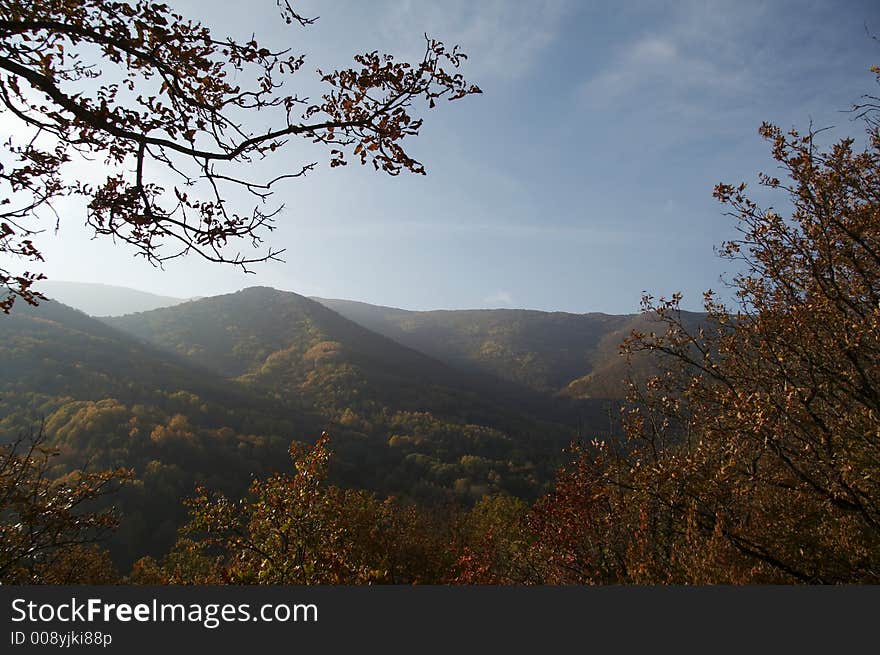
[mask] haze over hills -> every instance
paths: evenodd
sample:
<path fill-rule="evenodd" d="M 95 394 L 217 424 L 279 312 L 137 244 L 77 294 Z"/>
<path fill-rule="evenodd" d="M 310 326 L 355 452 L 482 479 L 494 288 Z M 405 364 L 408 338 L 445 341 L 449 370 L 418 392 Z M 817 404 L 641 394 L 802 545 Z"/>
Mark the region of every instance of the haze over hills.
<path fill-rule="evenodd" d="M 619 354 L 619 346 L 632 331 L 658 329 L 651 318 L 645 315 L 611 315 L 599 313 L 579 314 L 510 309 L 410 311 L 345 300 L 314 298 L 319 302 L 370 329 L 461 369 L 488 373 L 543 393 L 558 394 L 580 399 L 589 398 L 623 399 L 626 390 L 624 380 L 628 373 L 644 374 L 646 363 L 637 358 L 629 372 L 627 360 Z M 699 314 L 688 315 L 695 321 L 699 320 Z"/>
<path fill-rule="evenodd" d="M 317 300 L 263 286 L 98 321 L 55 300 L 33 308 L 21 304 L 0 326 L 0 441 L 8 441 L 42 422 L 50 444 L 59 448 L 58 473 L 88 462 L 94 465 L 132 467 L 138 482 L 121 497 L 127 513 L 114 554 L 124 562 L 141 552 L 163 552 L 173 540 L 184 514 L 178 502 L 198 483 L 240 494 L 252 477 L 285 465 L 290 441 L 312 442 L 324 429 L 331 434 L 334 452 L 333 478 L 343 484 L 406 497 L 422 503 L 472 502 L 486 494 L 502 493 L 532 499 L 547 487 L 567 445 L 574 439 L 601 437 L 609 431 L 609 412 L 621 398 L 626 365 L 616 347 L 632 328 L 647 326 L 642 316 L 581 315 L 520 310 L 409 311 L 338 300 Z M 132 306 L 143 297 L 115 287 L 116 307 Z"/>
<path fill-rule="evenodd" d="M 490 376 L 469 375 L 373 332 L 300 295 L 254 287 L 240 292 L 101 321 L 52 300 L 34 308 L 21 304 L 0 326 L 2 369 L 0 373 L 0 441 L 9 441 L 42 424 L 50 444 L 61 449 L 57 472 L 83 465 L 132 468 L 139 482 L 126 493 L 126 522 L 119 534 L 119 544 L 161 553 L 172 541 L 184 511 L 176 500 L 189 494 L 197 482 L 241 494 L 251 477 L 287 464 L 286 447 L 293 441 L 311 442 L 325 429 L 332 435 L 335 454 L 332 475 L 342 484 L 401 495 L 429 503 L 452 498 L 468 503 L 490 492 L 535 497 L 548 483 L 566 445 L 577 435 L 540 401 Z"/>
<path fill-rule="evenodd" d="M 386 409 L 398 414 L 428 412 L 456 422 L 486 424 L 539 439 L 532 418 L 524 421 L 518 402 L 509 402 L 510 391 L 502 381 L 482 375 L 465 375 L 444 363 L 369 330 L 314 301 L 297 294 L 257 287 L 173 307 L 138 314 L 105 319 L 109 324 L 218 373 L 279 396 L 296 397 L 335 420 L 368 432 L 388 419 Z M 544 436 L 558 431 L 546 425 L 539 432 Z"/>
<path fill-rule="evenodd" d="M 218 380 L 203 369 L 140 341 L 80 311 L 51 300 L 33 308 L 22 303 L 0 323 L 0 354 L 4 363 L 0 370 L 0 384 L 5 391 L 21 388 L 78 399 L 97 395 L 116 394 L 126 400 L 143 399 L 157 391 L 181 391 L 217 397 L 218 402 L 242 404 L 255 398 L 245 398 L 238 387 Z"/>
<path fill-rule="evenodd" d="M 106 284 L 48 280 L 39 282 L 39 288 L 46 296 L 69 306 L 74 307 L 92 316 L 116 316 L 170 306 L 186 302 L 187 299 L 159 295 L 130 288 Z"/>
<path fill-rule="evenodd" d="M 518 309 L 411 311 L 348 300 L 313 298 L 317 302 L 359 325 L 460 371 L 491 376 L 496 382 L 503 381 L 544 394 L 558 394 L 577 399 L 623 399 L 626 390 L 622 380 L 631 372 L 637 375 L 646 373 L 646 364 L 636 359 L 631 369 L 619 352 L 619 346 L 634 329 L 651 330 L 651 319 L 643 314 L 613 315 L 598 313 L 579 314 Z M 250 347 L 237 341 L 234 354 L 226 348 L 235 338 L 231 331 L 227 339 L 205 349 L 203 344 L 181 340 L 172 344 L 173 335 L 164 332 L 162 337 L 149 336 L 148 331 L 166 329 L 151 322 L 149 330 L 132 318 L 118 324 L 126 329 L 226 375 L 240 375 L 246 373 L 242 358 L 256 360 L 275 350 L 270 333 L 250 334 Z M 125 297 L 125 288 L 113 287 L 113 297 L 102 305 L 116 307 L 108 316 L 120 316 L 122 307 L 138 307 L 137 311 L 148 311 L 154 307 L 142 306 L 142 292 L 132 291 L 131 297 Z M 76 283 L 86 296 L 100 297 L 107 292 L 105 286 Z M 700 314 L 688 314 L 692 323 L 700 320 Z M 71 304 L 88 312 L 85 300 L 81 305 Z M 186 353 L 179 346 L 188 343 Z M 177 330 L 186 330 L 185 326 L 178 325 Z"/>

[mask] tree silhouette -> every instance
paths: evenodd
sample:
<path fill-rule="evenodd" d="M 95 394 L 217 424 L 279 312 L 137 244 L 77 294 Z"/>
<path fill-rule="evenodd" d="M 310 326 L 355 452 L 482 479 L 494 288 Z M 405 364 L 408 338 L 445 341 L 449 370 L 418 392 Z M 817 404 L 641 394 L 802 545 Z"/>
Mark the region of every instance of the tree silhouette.
<path fill-rule="evenodd" d="M 281 170 L 268 181 L 242 178 L 242 166 L 268 157 L 295 136 L 328 147 L 331 167 L 345 165 L 349 156 L 393 176 L 404 170 L 424 175 L 424 166 L 405 151 L 404 141 L 418 134 L 423 121 L 410 113 L 419 99 L 432 108 L 440 98 L 458 99 L 481 90 L 445 68 L 456 69 L 467 56 L 427 37 L 424 58 L 416 63 L 401 62 L 375 51 L 355 56 L 356 67 L 318 74 L 325 91 L 317 102 L 287 91 L 284 84 L 301 71 L 305 58 L 288 50 L 272 51 L 256 41 L 216 37 L 207 27 L 183 17 L 164 5 L 143 0 L 133 3 L 88 0 L 81 2 L 2 0 L 0 4 L 0 109 L 21 125 L 5 140 L 0 182 L 5 186 L 0 215 L 0 252 L 35 262 L 43 260 L 33 238 L 55 201 L 66 196 L 82 196 L 88 199 L 87 223 L 97 234 L 126 242 L 154 265 L 193 252 L 211 261 L 242 266 L 277 257 L 282 252 L 271 248 L 252 257 L 233 248 L 243 240 L 259 246 L 282 206 L 266 204 L 277 183 L 305 175 L 317 162 Z M 15 273 L 0 268 L 0 284 L 6 289 L 0 307 L 8 313 L 16 297 L 33 304 L 43 297 L 32 285 L 43 276 L 36 272 Z M 101 161 L 107 170 L 104 180 L 71 179 L 64 166 L 84 159 Z M 284 22 L 306 27 L 316 20 L 299 15 L 285 0 L 277 0 Z M 255 202 L 248 210 L 233 208 L 227 200 L 236 189 L 248 190 Z M 173 184 L 158 182 L 162 175 L 171 176 Z"/>

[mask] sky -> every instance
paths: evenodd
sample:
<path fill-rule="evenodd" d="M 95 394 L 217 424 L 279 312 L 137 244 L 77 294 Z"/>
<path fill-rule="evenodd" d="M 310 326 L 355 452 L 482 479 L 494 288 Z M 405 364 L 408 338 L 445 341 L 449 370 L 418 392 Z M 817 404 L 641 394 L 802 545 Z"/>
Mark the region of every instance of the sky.
<path fill-rule="evenodd" d="M 286 183 L 276 196 L 286 206 L 267 242 L 285 250 L 283 261 L 255 265 L 253 274 L 188 256 L 155 269 L 124 244 L 90 238 L 82 206 L 65 205 L 58 231 L 40 235 L 38 243 L 47 261 L 41 270 L 51 279 L 111 283 L 176 297 L 210 296 L 260 284 L 300 293 L 413 309 L 518 307 L 551 311 L 633 313 L 644 291 L 660 296 L 682 291 L 686 308 L 698 309 L 705 289 L 720 289 L 732 266 L 715 255 L 714 247 L 734 235 L 733 222 L 711 195 L 716 182 L 755 182 L 758 171 L 775 171 L 768 147 L 756 133 L 762 121 L 798 128 L 833 126 L 826 139 L 862 132 L 846 111 L 863 94 L 878 91 L 869 66 L 880 63 L 880 45 L 867 32 L 880 33 L 880 4 L 873 2 L 611 2 L 464 0 L 298 2 L 299 12 L 321 18 L 308 29 L 284 25 L 272 0 L 244 3 L 167 0 L 179 13 L 202 21 L 216 32 L 246 39 L 253 33 L 269 47 L 292 47 L 308 56 L 301 76 L 348 65 L 357 52 L 378 50 L 411 59 L 421 58 L 424 33 L 460 47 L 470 56 L 462 72 L 485 92 L 422 113 L 426 123 L 408 150 L 427 167 L 428 175 L 388 177 L 356 164 L 330 170 L 325 155 L 312 175 Z M 267 164 L 267 172 L 286 172 L 315 157 L 314 150 L 294 142 Z"/>

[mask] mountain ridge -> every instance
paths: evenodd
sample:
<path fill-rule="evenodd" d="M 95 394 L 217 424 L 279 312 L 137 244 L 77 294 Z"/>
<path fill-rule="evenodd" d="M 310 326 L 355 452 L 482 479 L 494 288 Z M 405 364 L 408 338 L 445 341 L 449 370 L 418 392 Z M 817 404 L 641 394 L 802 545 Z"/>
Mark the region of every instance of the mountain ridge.
<path fill-rule="evenodd" d="M 370 305 L 362 302 L 333 299 L 317 300 L 366 327 L 445 362 L 467 370 L 475 370 L 526 386 L 537 392 L 581 399 L 596 398 L 623 399 L 627 391 L 623 381 L 628 363 L 618 354 L 618 347 L 633 330 L 649 328 L 656 320 L 643 314 L 614 315 L 597 312 L 581 314 L 512 309 L 442 310 L 414 311 Z M 637 369 L 645 367 L 637 357 L 635 364 Z"/>
<path fill-rule="evenodd" d="M 52 447 L 59 448 L 58 473 L 83 464 L 133 467 L 138 481 L 122 497 L 128 516 L 114 547 L 121 559 L 134 555 L 126 543 L 160 553 L 174 538 L 184 510 L 165 511 L 168 503 L 190 493 L 197 482 L 240 494 L 250 478 L 284 465 L 290 441 L 312 441 L 324 430 L 332 435 L 335 453 L 332 475 L 341 484 L 409 498 L 419 503 L 473 502 L 486 495 L 504 494 L 532 499 L 546 489 L 570 442 L 609 434 L 613 394 L 595 397 L 597 369 L 586 357 L 594 350 L 609 359 L 617 334 L 633 317 L 587 316 L 531 310 L 442 310 L 424 313 L 336 301 L 363 314 L 351 319 L 314 299 L 264 286 L 121 316 L 98 319 L 54 301 L 15 308 L 9 320 L 0 323 L 0 439 L 9 440 L 39 417 Z M 413 347 L 388 333 L 419 336 Z M 385 335 L 364 325 L 371 320 L 384 325 Z M 540 386 L 520 374 L 540 374 Z"/>
<path fill-rule="evenodd" d="M 265 286 L 253 286 L 236 292 L 181 302 L 173 306 L 217 298 L 227 298 L 243 292 L 253 294 L 288 293 L 304 301 L 311 300 L 359 326 L 434 360 L 429 368 L 443 364 L 469 376 L 482 375 L 482 386 L 506 387 L 507 396 L 516 395 L 524 389 L 578 400 L 606 398 L 619 401 L 625 397 L 626 389 L 623 379 L 628 373 L 628 365 L 618 354 L 619 344 L 635 329 L 651 329 L 651 319 L 642 314 L 609 314 L 602 312 L 581 313 L 527 309 L 457 309 L 411 310 L 350 300 L 306 296 Z M 248 372 L 244 366 L 234 367 L 225 354 L 221 359 L 227 366 L 220 372 L 224 375 L 242 375 Z M 110 325 L 115 320 L 164 308 L 151 308 L 125 315 L 104 317 Z M 199 363 L 216 369 L 217 360 L 205 357 Z M 128 332 L 138 332 L 131 322 L 138 319 L 128 319 Z M 198 360 L 198 353 L 177 353 Z M 279 349 L 268 344 L 265 355 Z M 644 365 L 636 359 L 635 369 L 645 369 Z"/>

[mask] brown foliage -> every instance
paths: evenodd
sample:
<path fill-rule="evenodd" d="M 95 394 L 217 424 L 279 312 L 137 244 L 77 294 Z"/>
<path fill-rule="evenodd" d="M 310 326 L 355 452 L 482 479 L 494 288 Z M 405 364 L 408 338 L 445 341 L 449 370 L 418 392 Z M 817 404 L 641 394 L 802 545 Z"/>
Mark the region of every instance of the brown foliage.
<path fill-rule="evenodd" d="M 626 440 L 609 460 L 608 445 L 582 451 L 574 465 L 560 475 L 555 492 L 532 511 L 537 551 L 547 566 L 545 581 L 671 583 L 877 583 L 880 579 L 880 132 L 869 120 L 866 149 L 858 152 L 853 139 L 844 139 L 823 151 L 813 130 L 804 135 L 765 124 L 760 128 L 787 180 L 761 175 L 761 184 L 785 192 L 792 209 L 789 217 L 760 207 L 747 196 L 743 185 L 718 184 L 714 193 L 736 220 L 742 237 L 723 245 L 721 254 L 742 267 L 732 284 L 739 306 L 730 310 L 709 291 L 704 298 L 708 321 L 696 332 L 683 324 L 678 295 L 667 301 L 645 297 L 645 307 L 662 321 L 666 331 L 633 333 L 624 351 L 654 353 L 663 372 L 635 391 L 626 417 Z"/>
<path fill-rule="evenodd" d="M 449 548 L 457 557 L 449 575 L 449 581 L 455 584 L 519 584 L 537 579 L 530 553 L 531 539 L 525 521 L 529 506 L 521 500 L 508 496 L 485 496 L 472 509 L 455 520 Z"/>
<path fill-rule="evenodd" d="M 97 509 L 94 502 L 113 491 L 132 474 L 123 469 L 93 473 L 75 471 L 57 479 L 49 474 L 51 459 L 55 452 L 44 447 L 42 433 L 30 438 L 21 438 L 14 443 L 0 446 L 0 582 L 7 584 L 32 584 L 107 583 L 116 580 L 116 573 L 106 552 L 95 544 L 118 524 L 113 509 Z"/>
<path fill-rule="evenodd" d="M 340 489 L 326 483 L 330 454 L 326 433 L 308 451 L 296 446 L 290 449 L 296 471 L 293 475 L 278 474 L 252 483 L 249 497 L 236 501 L 200 488 L 188 502 L 191 517 L 173 551 L 160 563 L 147 559 L 137 562 L 130 578 L 134 583 L 235 584 L 407 584 L 439 581 L 447 566 L 446 551 L 433 524 L 414 508 L 390 499 L 381 501 L 365 491 Z"/>

